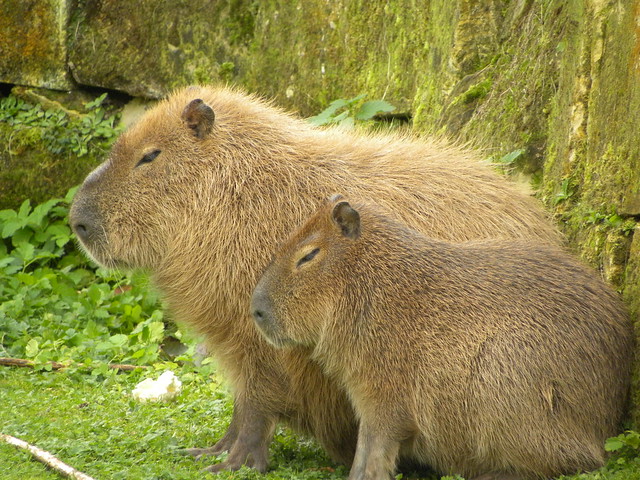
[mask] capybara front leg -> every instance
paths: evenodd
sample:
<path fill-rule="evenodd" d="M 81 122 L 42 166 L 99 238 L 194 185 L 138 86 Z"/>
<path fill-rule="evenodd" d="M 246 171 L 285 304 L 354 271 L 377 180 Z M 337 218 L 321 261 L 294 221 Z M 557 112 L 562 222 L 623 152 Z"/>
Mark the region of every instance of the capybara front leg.
<path fill-rule="evenodd" d="M 349 477 L 349 480 L 388 480 L 392 479 L 394 474 L 399 450 L 400 442 L 393 440 L 383 432 L 376 428 L 361 422 L 358 437 L 356 453 Z"/>
<path fill-rule="evenodd" d="M 205 469 L 210 472 L 219 472 L 223 470 L 237 470 L 246 465 L 262 473 L 266 472 L 268 461 L 268 448 L 273 436 L 275 428 L 275 419 L 256 412 L 248 411 L 241 417 L 243 421 L 240 427 L 235 441 L 229 449 L 229 454 L 226 460 L 218 464 L 211 466 Z"/>
<path fill-rule="evenodd" d="M 242 424 L 241 415 L 241 409 L 237 407 L 235 400 L 234 402 L 234 407 L 230 424 L 225 434 L 211 447 L 199 448 L 188 448 L 181 451 L 184 453 L 199 458 L 205 455 L 217 455 L 224 452 L 230 451 L 232 447 L 238 438 L 238 434 Z"/>

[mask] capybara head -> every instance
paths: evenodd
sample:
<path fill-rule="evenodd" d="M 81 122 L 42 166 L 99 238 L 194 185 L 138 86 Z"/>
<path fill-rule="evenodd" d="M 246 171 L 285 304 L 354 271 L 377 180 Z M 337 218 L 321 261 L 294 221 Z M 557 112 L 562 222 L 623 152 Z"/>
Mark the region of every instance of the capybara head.
<path fill-rule="evenodd" d="M 349 265 L 357 256 L 357 240 L 361 234 L 360 214 L 340 195 L 336 194 L 331 197 L 322 208 L 309 219 L 307 223 L 285 243 L 258 283 L 252 297 L 251 310 L 255 323 L 270 343 L 277 347 L 283 347 L 296 345 L 313 346 L 319 340 L 323 323 L 331 321 L 336 304 L 343 291 L 342 284 L 346 276 L 344 271 L 349 269 Z"/>
<path fill-rule="evenodd" d="M 135 126 L 123 134 L 115 145 L 108 159 L 88 176 L 77 195 L 70 214 L 70 223 L 85 251 L 98 262 L 109 267 L 146 268 L 158 264 L 167 253 L 166 239 L 175 238 L 177 229 L 184 225 L 184 219 L 194 207 L 185 201 L 185 190 L 195 183 L 202 156 L 197 154 L 204 144 L 211 142 L 208 137 L 215 125 L 213 110 L 199 98 L 186 102 L 183 111 L 167 115 L 165 111 L 155 110 L 148 113 L 143 123 Z"/>

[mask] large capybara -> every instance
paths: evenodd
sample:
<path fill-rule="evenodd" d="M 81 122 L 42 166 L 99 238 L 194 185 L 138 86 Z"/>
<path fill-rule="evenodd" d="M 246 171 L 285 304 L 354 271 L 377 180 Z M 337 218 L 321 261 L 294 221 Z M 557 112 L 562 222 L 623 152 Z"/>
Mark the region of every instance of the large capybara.
<path fill-rule="evenodd" d="M 360 422 L 358 445 L 349 479 L 391 479 L 398 455 L 432 466 L 440 472 L 478 478 L 505 479 L 543 478 L 598 468 L 604 461 L 604 440 L 615 433 L 627 399 L 632 351 L 632 329 L 621 300 L 601 281 L 557 247 L 521 241 L 488 240 L 456 244 L 431 239 L 389 217 L 372 205 L 358 204 L 356 209 L 337 195 L 325 205 L 287 241 L 260 280 L 254 292 L 251 308 L 257 325 L 274 347 L 304 346 L 330 377 L 345 387 Z"/>
<path fill-rule="evenodd" d="M 269 444 L 277 421 L 283 421 L 298 431 L 314 435 L 334 459 L 349 464 L 356 447 L 357 423 L 349 403 L 335 382 L 326 377 L 303 348 L 284 352 L 269 345 L 256 330 L 248 310 L 252 289 L 279 243 L 320 205 L 326 196 L 338 190 L 363 199 L 374 199 L 405 223 L 436 237 L 454 241 L 493 237 L 534 237 L 558 243 L 557 235 L 534 200 L 518 191 L 466 151 L 433 141 L 319 129 L 256 98 L 225 88 L 192 87 L 177 92 L 148 112 L 117 140 L 107 160 L 89 175 L 75 197 L 70 216 L 71 225 L 85 251 L 103 266 L 122 269 L 146 269 L 162 292 L 175 319 L 202 332 L 234 392 L 234 414 L 227 434 L 211 449 L 192 449 L 192 453 L 214 453 L 229 449 L 228 459 L 210 470 L 236 469 L 245 464 L 265 471 Z"/>

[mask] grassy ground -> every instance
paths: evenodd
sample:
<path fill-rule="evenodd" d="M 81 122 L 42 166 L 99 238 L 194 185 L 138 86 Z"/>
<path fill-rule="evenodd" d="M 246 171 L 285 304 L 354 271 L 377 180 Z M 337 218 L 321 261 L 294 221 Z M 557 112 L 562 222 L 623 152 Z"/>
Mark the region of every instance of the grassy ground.
<path fill-rule="evenodd" d="M 218 460 L 214 458 L 200 461 L 178 454 L 181 448 L 210 445 L 225 432 L 231 414 L 231 404 L 228 394 L 215 376 L 206 377 L 185 369 L 176 372 L 183 381 L 183 391 L 173 402 L 141 404 L 130 399 L 130 391 L 148 373 L 136 372 L 101 377 L 79 372 L 35 372 L 29 369 L 0 367 L 0 432 L 18 437 L 50 452 L 65 462 L 97 479 L 132 480 L 175 480 L 214 477 L 201 471 L 204 467 Z M 271 448 L 271 470 L 264 476 L 248 469 L 220 474 L 217 479 L 344 479 L 347 475 L 346 468 L 333 465 L 314 443 L 294 435 L 285 429 L 279 429 Z M 0 469 L 0 480 L 55 479 L 59 477 L 18 449 L 0 443 L 0 465 L 9 467 Z M 640 480 L 640 463 L 637 458 L 623 458 L 611 460 L 606 468 L 593 473 L 563 478 L 575 480 Z M 412 473 L 403 478 L 427 478 Z"/>
<path fill-rule="evenodd" d="M 225 432 L 231 413 L 231 404 L 227 395 L 215 378 L 203 379 L 192 373 L 178 373 L 184 382 L 182 392 L 174 402 L 141 404 L 130 399 L 129 393 L 142 377 L 140 373 L 119 374 L 105 380 L 81 373 L 36 372 L 26 369 L 2 368 L 0 374 L 0 432 L 20 438 L 50 452 L 66 463 L 98 479 L 154 479 L 171 480 L 203 478 L 202 469 L 217 460 L 213 458 L 201 461 L 179 454 L 179 448 L 210 445 Z M 279 431 L 272 449 L 272 462 L 276 468 L 264 477 L 249 470 L 219 475 L 219 478 L 287 478 L 316 479 L 343 478 L 344 469 L 337 470 L 313 443 L 295 438 L 287 431 Z M 0 479 L 17 480 L 59 478 L 21 451 L 5 445 L 0 446 L 0 465 L 16 466 L 0 472 Z"/>
<path fill-rule="evenodd" d="M 203 468 L 215 462 L 215 458 L 199 461 L 179 454 L 179 448 L 210 445 L 225 432 L 230 418 L 231 406 L 228 395 L 215 378 L 202 379 L 198 374 L 177 372 L 183 382 L 183 391 L 173 402 L 141 404 L 130 399 L 130 392 L 144 374 L 138 373 L 121 374 L 105 379 L 82 373 L 34 372 L 30 370 L 0 367 L 0 432 L 18 437 L 50 452 L 66 463 L 98 479 L 131 480 L 157 479 L 174 480 L 215 477 L 201 473 Z M 276 478 L 317 479 L 345 478 L 346 471 L 332 464 L 314 444 L 295 437 L 285 430 L 280 430 L 271 448 L 273 470 L 264 476 L 249 470 L 218 475 L 222 479 Z M 0 443 L 0 466 L 11 466 L 0 470 L 0 479 L 7 480 L 50 479 L 59 477 L 18 449 Z"/>

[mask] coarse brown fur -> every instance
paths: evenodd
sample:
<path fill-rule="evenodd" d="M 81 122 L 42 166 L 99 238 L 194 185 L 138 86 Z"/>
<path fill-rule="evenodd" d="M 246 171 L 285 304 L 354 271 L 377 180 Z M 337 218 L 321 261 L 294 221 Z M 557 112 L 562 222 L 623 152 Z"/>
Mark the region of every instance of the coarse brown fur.
<path fill-rule="evenodd" d="M 543 478 L 595 469 L 604 463 L 604 440 L 615 434 L 627 399 L 632 351 L 632 328 L 620 298 L 593 274 L 557 247 L 516 240 L 488 240 L 455 244 L 430 239 L 381 213 L 375 206 L 360 204 L 354 208 L 339 196 L 328 202 L 286 242 L 257 285 L 251 302 L 255 321 L 268 339 L 278 347 L 303 346 L 348 393 L 360 422 L 359 439 L 350 479 L 390 479 L 399 455 L 431 466 L 442 473 L 487 478 Z"/>
<path fill-rule="evenodd" d="M 344 394 L 308 358 L 305 349 L 283 352 L 270 347 L 256 331 L 249 315 L 249 300 L 253 286 L 278 245 L 292 228 L 296 227 L 331 193 L 338 190 L 363 198 L 373 198 L 416 229 L 454 241 L 488 237 L 538 237 L 555 243 L 559 239 L 533 199 L 521 194 L 468 152 L 441 142 L 381 135 L 375 136 L 315 128 L 257 98 L 224 88 L 194 87 L 178 91 L 150 111 L 119 138 L 106 162 L 89 175 L 76 195 L 69 220 L 88 254 L 107 267 L 147 269 L 162 292 L 175 318 L 202 332 L 234 392 L 234 414 L 228 433 L 212 448 L 193 452 L 231 451 L 227 460 L 212 469 L 237 468 L 246 463 L 264 471 L 266 467 L 268 446 L 276 421 L 284 421 L 298 430 L 314 435 L 335 459 L 349 464 L 354 454 L 357 424 Z"/>

